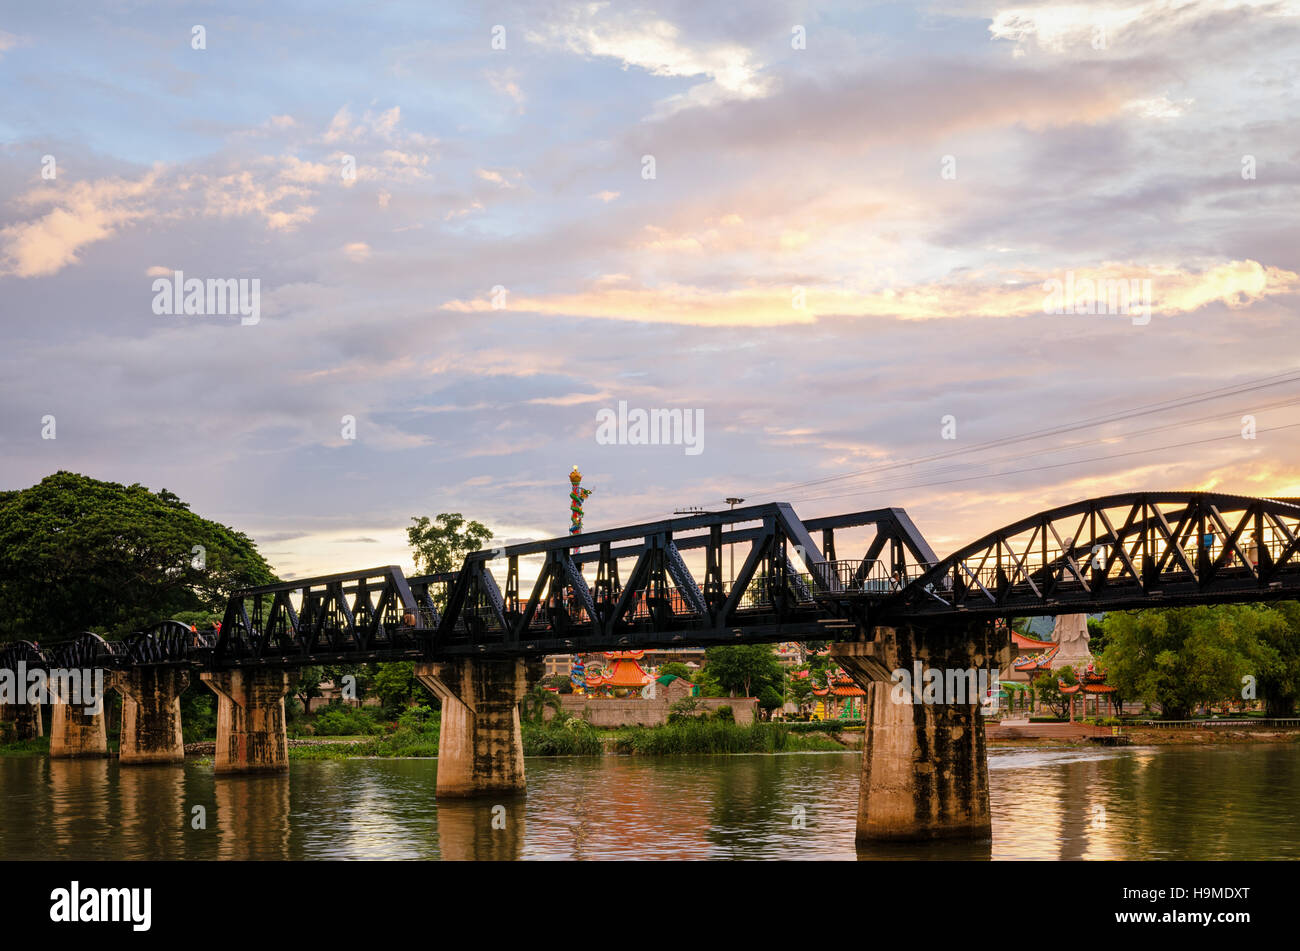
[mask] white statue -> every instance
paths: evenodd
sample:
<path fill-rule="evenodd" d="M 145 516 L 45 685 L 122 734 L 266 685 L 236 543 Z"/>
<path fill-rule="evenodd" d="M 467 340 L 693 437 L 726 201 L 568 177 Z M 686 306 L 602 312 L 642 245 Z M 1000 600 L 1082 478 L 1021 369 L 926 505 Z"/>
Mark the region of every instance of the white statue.
<path fill-rule="evenodd" d="M 1053 670 L 1070 665 L 1080 676 L 1093 660 L 1089 647 L 1089 639 L 1086 614 L 1072 614 L 1070 615 L 1058 615 L 1055 620 L 1053 638 L 1060 646 L 1051 663 Z"/>

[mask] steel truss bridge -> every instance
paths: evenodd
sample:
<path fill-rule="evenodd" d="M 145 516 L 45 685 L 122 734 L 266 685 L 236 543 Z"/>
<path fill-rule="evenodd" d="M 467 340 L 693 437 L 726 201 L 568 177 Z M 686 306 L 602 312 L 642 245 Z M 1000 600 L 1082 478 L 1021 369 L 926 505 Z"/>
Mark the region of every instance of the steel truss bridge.
<path fill-rule="evenodd" d="M 800 640 L 851 640 L 874 625 L 916 624 L 1155 607 L 1300 598 L 1300 501 L 1192 492 L 1155 492 L 1107 496 L 1044 511 L 999 529 L 940 560 L 901 507 L 801 520 L 788 503 L 769 503 L 471 553 L 458 571 L 408 578 L 394 565 L 239 590 L 230 596 L 219 632 L 195 632 L 173 620 L 113 642 L 89 631 L 43 648 L 29 641 L 9 642 L 0 651 L 0 667 L 126 667 L 177 664 L 216 669 L 482 656 L 514 656 Z M 744 552 L 734 579 L 724 575 L 724 552 Z M 537 568 L 530 586 L 521 585 L 521 560 Z M 861 553 L 845 559 L 836 544 Z"/>

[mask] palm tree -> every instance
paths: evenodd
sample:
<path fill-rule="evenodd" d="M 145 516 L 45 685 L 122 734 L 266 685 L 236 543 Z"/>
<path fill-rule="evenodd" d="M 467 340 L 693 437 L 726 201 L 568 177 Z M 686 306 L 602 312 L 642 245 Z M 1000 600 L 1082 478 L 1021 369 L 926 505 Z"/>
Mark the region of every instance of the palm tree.
<path fill-rule="evenodd" d="M 546 707 L 551 707 L 558 715 L 562 710 L 562 703 L 557 695 L 538 683 L 520 700 L 520 711 L 523 719 L 536 724 L 543 724 Z"/>

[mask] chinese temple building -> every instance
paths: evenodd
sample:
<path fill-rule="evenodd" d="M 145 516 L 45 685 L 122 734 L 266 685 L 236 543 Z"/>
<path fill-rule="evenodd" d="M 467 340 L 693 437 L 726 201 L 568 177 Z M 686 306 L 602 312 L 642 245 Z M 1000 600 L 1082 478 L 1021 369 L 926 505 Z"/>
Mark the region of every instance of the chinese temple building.
<path fill-rule="evenodd" d="M 863 714 L 862 707 L 865 691 L 860 687 L 840 669 L 828 673 L 828 685 L 824 688 L 814 688 L 812 692 L 819 700 L 814 716 L 823 719 L 861 719 Z"/>
<path fill-rule="evenodd" d="M 1105 683 L 1105 674 L 1096 671 L 1093 664 L 1088 664 L 1087 669 L 1076 684 L 1067 685 L 1058 680 L 1058 688 L 1063 695 L 1069 698 L 1070 721 L 1074 719 L 1076 697 L 1082 698 L 1082 716 L 1088 717 L 1088 699 L 1091 698 L 1093 702 L 1092 716 L 1101 717 L 1103 700 L 1112 701 L 1117 688 Z"/>
<path fill-rule="evenodd" d="M 652 679 L 639 663 L 646 652 L 640 650 L 636 651 L 605 652 L 605 657 L 613 663 L 601 685 L 614 697 L 625 698 L 638 695 Z"/>

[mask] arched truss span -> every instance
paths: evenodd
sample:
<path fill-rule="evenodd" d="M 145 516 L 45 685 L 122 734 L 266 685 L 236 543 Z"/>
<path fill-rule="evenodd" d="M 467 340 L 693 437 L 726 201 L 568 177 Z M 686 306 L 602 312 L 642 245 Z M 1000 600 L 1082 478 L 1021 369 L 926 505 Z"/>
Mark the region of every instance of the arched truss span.
<path fill-rule="evenodd" d="M 1293 501 L 1196 492 L 1155 492 L 1108 496 L 1074 503 L 1030 516 L 987 535 L 938 562 L 877 608 L 880 618 L 975 613 L 994 615 L 1077 613 L 1179 604 L 1300 598 L 1300 506 Z"/>
<path fill-rule="evenodd" d="M 111 659 L 115 654 L 115 646 L 96 633 L 86 631 L 59 643 L 43 652 L 49 666 L 66 669 L 86 669 L 111 665 Z"/>
<path fill-rule="evenodd" d="M 186 662 L 200 649 L 211 646 L 215 638 L 211 633 L 195 632 L 190 626 L 178 621 L 168 619 L 142 631 L 133 633 L 124 638 L 121 645 L 121 652 L 129 664 L 160 664 Z"/>
<path fill-rule="evenodd" d="M 29 668 L 44 667 L 47 663 L 45 655 L 34 642 L 27 640 L 17 640 L 0 644 L 0 669 L 17 670 L 20 661 Z"/>

